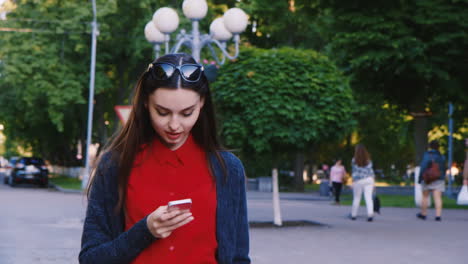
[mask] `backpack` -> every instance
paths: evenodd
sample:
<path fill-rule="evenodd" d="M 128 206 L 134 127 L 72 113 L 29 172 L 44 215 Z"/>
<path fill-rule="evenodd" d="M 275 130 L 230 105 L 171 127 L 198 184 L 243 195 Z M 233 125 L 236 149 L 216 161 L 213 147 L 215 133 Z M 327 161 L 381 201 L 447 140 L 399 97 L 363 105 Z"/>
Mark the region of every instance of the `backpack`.
<path fill-rule="evenodd" d="M 434 159 L 432 155 L 431 156 L 431 160 L 428 165 L 428 166 L 424 172 L 423 173 L 423 179 L 425 184 L 429 184 L 439 179 L 441 175 L 441 171 L 440 170 L 439 165 Z"/>

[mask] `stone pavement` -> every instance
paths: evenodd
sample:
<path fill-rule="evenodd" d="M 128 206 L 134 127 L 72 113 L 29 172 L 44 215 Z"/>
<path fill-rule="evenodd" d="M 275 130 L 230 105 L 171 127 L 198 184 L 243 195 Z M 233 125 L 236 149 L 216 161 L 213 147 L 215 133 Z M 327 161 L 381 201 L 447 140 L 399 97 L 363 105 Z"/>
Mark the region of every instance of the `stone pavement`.
<path fill-rule="evenodd" d="M 346 264 L 359 263 L 392 263 L 467 263 L 468 255 L 468 210 L 443 210 L 443 222 L 434 222 L 433 210 L 429 212 L 428 220 L 424 221 L 416 219 L 417 208 L 382 208 L 382 215 L 377 215 L 374 222 L 366 222 L 365 209 L 361 206 L 357 221 L 352 221 L 347 218 L 350 211 L 350 206 L 341 206 L 331 205 L 330 201 L 314 194 L 281 193 L 281 210 L 284 221 L 292 221 L 303 220 L 321 223 L 325 226 L 313 226 L 270 228 L 251 228 L 251 256 L 254 263 L 262 264 L 271 263 L 291 263 L 298 264 L 315 263 Z M 271 193 L 249 192 L 248 197 L 249 217 L 251 221 L 273 221 L 271 198 Z"/>
<path fill-rule="evenodd" d="M 284 221 L 306 220 L 322 223 L 322 225 L 274 228 L 251 228 L 251 252 L 252 264 L 275 264 L 290 263 L 294 264 L 323 263 L 337 264 L 388 263 L 394 264 L 401 263 L 466 263 L 468 240 L 468 210 L 443 210 L 443 223 L 434 222 L 432 214 L 426 222 L 415 219 L 416 209 L 382 208 L 382 215 L 376 217 L 375 222 L 367 223 L 363 207 L 360 211 L 361 215 L 355 222 L 346 218 L 350 210 L 349 206 L 333 206 L 328 199 L 314 194 L 281 193 L 281 208 Z M 1 184 L 0 189 L 0 199 L 2 203 L 0 213 L 0 264 L 28 264 L 32 263 L 47 264 L 59 264 L 78 263 L 77 258 L 80 248 L 80 241 L 86 205 L 86 200 L 82 194 L 57 192 L 52 189 L 40 189 L 33 186 L 21 186 L 14 188 Z M 248 192 L 248 205 L 250 222 L 261 222 L 273 220 L 271 193 Z"/>

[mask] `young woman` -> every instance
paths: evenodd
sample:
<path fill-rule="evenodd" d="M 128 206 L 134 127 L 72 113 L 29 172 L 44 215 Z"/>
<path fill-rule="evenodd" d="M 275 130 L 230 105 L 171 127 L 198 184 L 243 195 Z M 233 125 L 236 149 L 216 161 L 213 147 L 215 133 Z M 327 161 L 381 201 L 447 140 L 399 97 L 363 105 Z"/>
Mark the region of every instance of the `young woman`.
<path fill-rule="evenodd" d="M 343 180 L 346 174 L 346 172 L 345 168 L 342 164 L 342 160 L 339 158 L 331 168 L 330 173 L 330 180 L 332 184 L 333 190 L 335 197 L 335 202 L 336 204 L 340 204 L 340 196 L 343 183 Z"/>
<path fill-rule="evenodd" d="M 80 263 L 249 263 L 249 241 L 244 170 L 241 162 L 232 154 L 222 150 L 217 137 L 213 107 L 207 80 L 202 68 L 191 56 L 184 54 L 170 54 L 161 57 L 151 64 L 138 81 L 134 95 L 132 112 L 125 126 L 113 139 L 100 159 L 88 192 L 88 205 L 82 238 L 82 247 L 79 256 Z M 191 210 L 168 210 L 167 202 L 188 198 L 192 200 Z"/>
<path fill-rule="evenodd" d="M 421 211 L 416 215 L 420 219 L 425 220 L 427 215 L 427 209 L 429 198 L 430 191 L 433 193 L 434 202 L 436 210 L 436 214 L 435 221 L 441 221 L 442 205 L 442 194 L 445 190 L 445 173 L 446 169 L 444 156 L 439 152 L 439 142 L 434 140 L 429 143 L 429 150 L 424 153 L 423 158 L 420 165 L 420 172 L 418 180 L 422 185 L 423 194 L 421 204 Z M 430 183 L 425 183 L 422 175 L 433 161 L 438 163 L 439 168 L 440 172 L 440 178 Z"/>
<path fill-rule="evenodd" d="M 358 144 L 355 148 L 355 152 L 354 156 L 352 160 L 353 198 L 351 217 L 352 220 L 356 220 L 357 213 L 359 208 L 362 194 L 364 191 L 364 195 L 367 211 L 367 219 L 369 222 L 373 221 L 373 203 L 372 194 L 374 186 L 374 179 L 375 175 L 372 166 L 372 162 L 369 154 L 366 149 L 364 145 Z"/>

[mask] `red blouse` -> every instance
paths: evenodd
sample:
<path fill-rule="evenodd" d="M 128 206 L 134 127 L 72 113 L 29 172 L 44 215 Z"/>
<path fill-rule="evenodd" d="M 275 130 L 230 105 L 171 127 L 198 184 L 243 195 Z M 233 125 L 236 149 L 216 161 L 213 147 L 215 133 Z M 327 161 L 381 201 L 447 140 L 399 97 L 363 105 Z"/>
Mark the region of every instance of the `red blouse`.
<path fill-rule="evenodd" d="M 169 237 L 157 240 L 142 252 L 132 263 L 136 264 L 161 263 L 202 263 L 206 264 L 217 263 L 215 253 L 217 248 L 216 231 L 216 185 L 209 171 L 205 153 L 195 142 L 190 135 L 186 142 L 179 149 L 172 151 L 158 140 L 140 152 L 135 159 L 135 164 L 131 172 L 127 189 L 125 230 L 129 229 L 136 223 L 162 205 L 167 205 L 168 201 L 190 198 L 192 199 L 192 213 L 194 220 L 183 226 L 173 231 Z"/>

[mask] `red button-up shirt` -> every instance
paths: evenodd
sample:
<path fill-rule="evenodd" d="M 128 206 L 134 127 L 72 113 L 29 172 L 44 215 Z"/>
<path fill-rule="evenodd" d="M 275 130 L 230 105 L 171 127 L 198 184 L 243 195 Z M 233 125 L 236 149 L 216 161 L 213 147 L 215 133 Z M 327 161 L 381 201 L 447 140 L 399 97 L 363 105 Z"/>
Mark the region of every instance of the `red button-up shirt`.
<path fill-rule="evenodd" d="M 150 145 L 143 149 L 136 157 L 134 167 L 131 172 L 127 189 L 125 230 L 129 229 L 136 223 L 162 205 L 167 205 L 168 201 L 190 198 L 192 199 L 192 206 L 191 210 L 194 220 L 187 224 L 173 231 L 169 237 L 157 240 L 142 252 L 132 263 L 136 264 L 161 263 L 202 263 L 207 264 L 216 263 L 215 253 L 217 248 L 216 231 L 216 186 L 213 178 L 210 174 L 205 153 L 195 142 L 190 135 L 186 142 L 179 149 L 172 151 L 164 145 L 157 139 Z"/>

